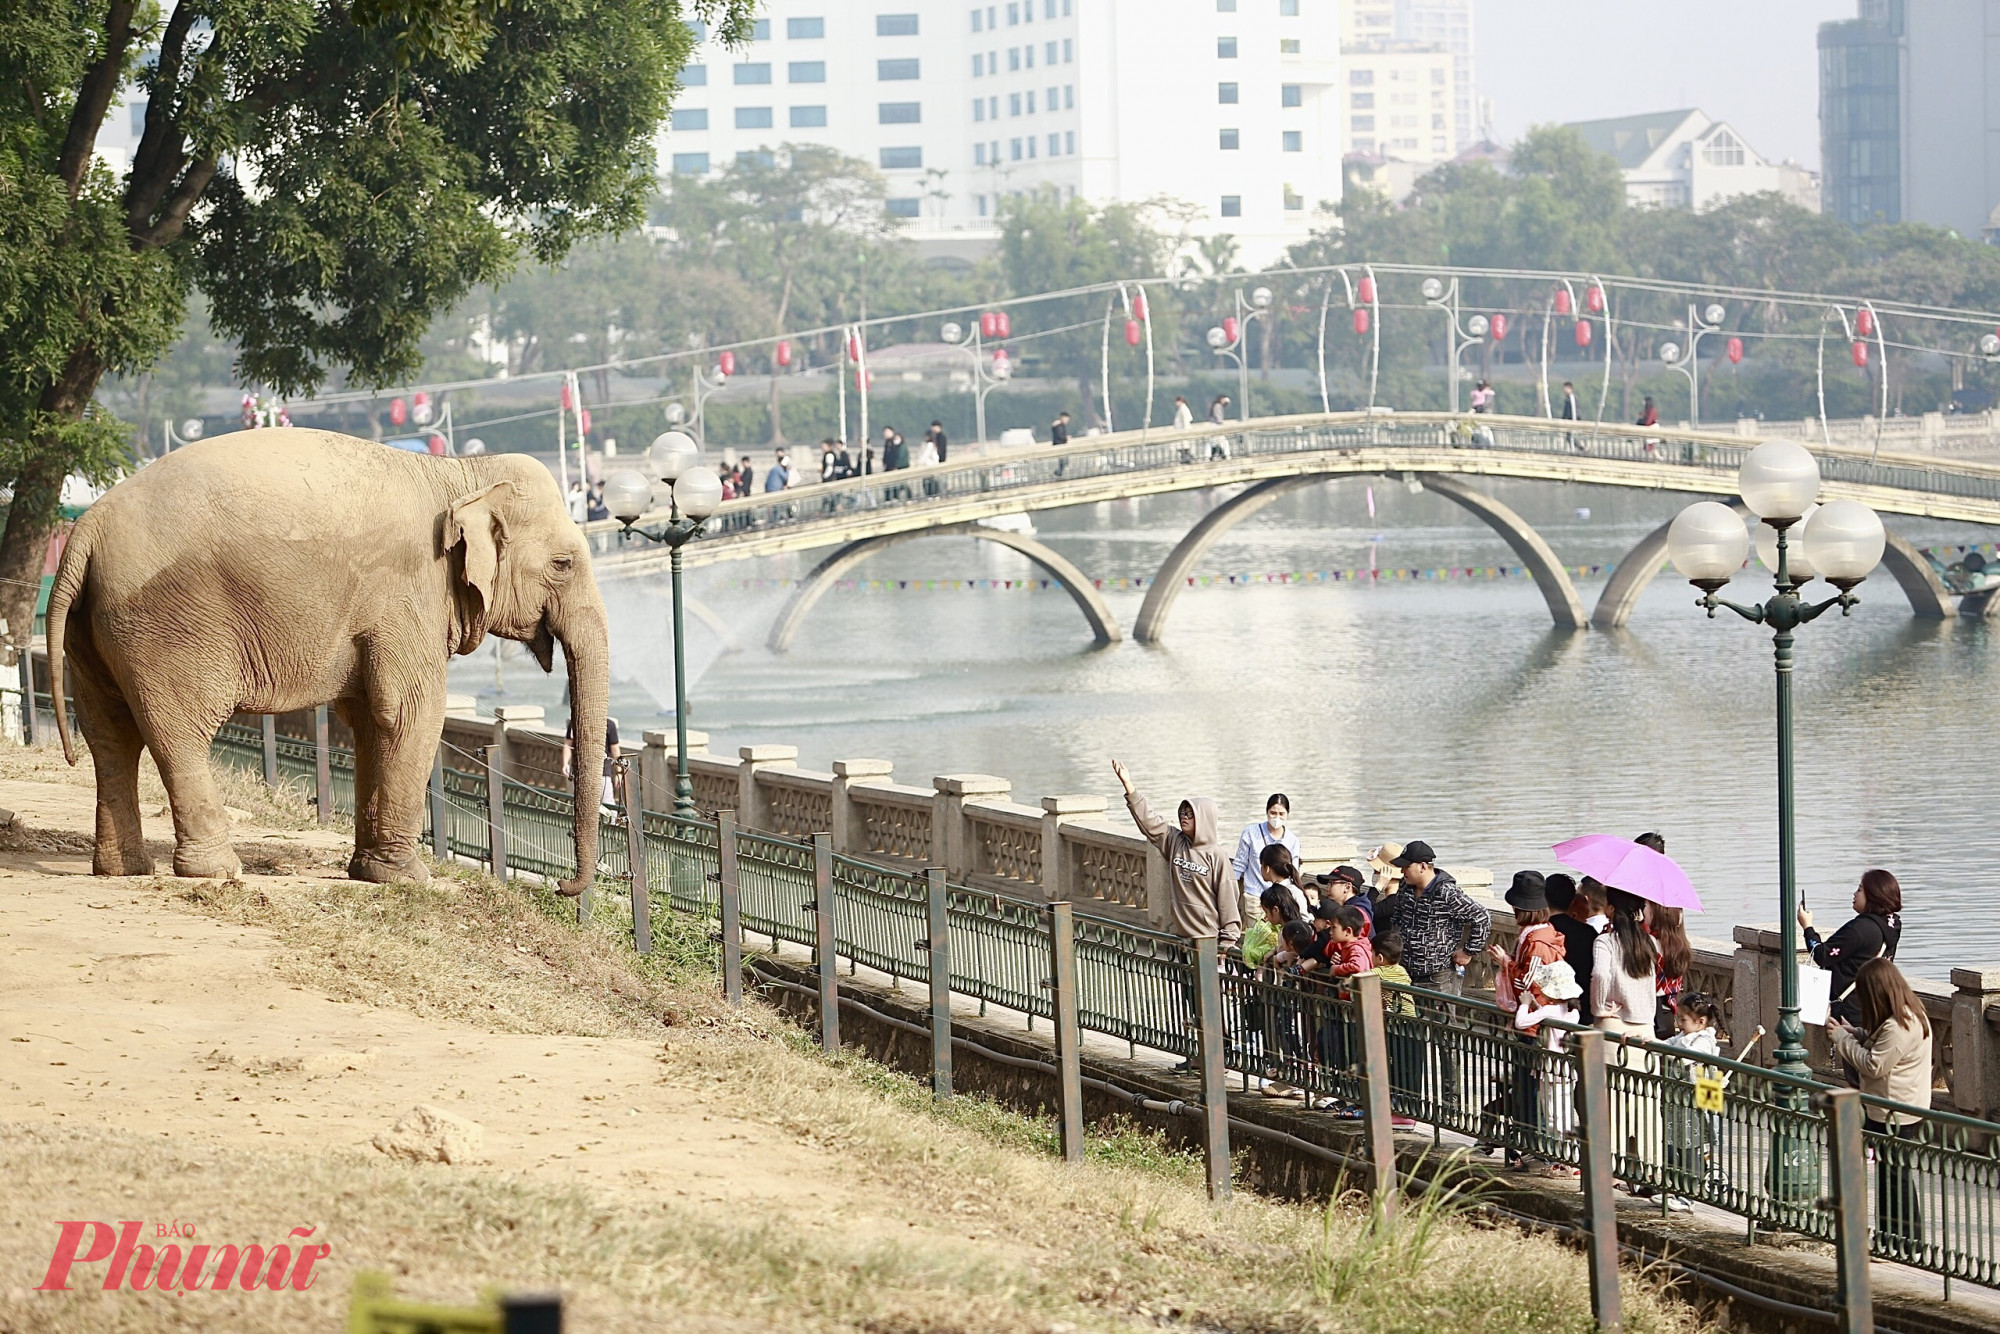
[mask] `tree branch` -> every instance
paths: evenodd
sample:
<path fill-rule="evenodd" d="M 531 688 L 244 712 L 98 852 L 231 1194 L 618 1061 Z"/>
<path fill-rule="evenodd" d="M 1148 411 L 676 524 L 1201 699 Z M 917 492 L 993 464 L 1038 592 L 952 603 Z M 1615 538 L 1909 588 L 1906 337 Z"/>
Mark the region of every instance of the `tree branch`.
<path fill-rule="evenodd" d="M 143 130 L 128 179 L 126 202 L 128 230 L 135 233 L 145 227 L 185 161 L 173 109 L 187 38 L 193 22 L 195 5 L 176 4 L 163 33 Z"/>
<path fill-rule="evenodd" d="M 77 200 L 101 125 L 121 82 L 135 5 L 132 0 L 111 0 L 106 17 L 102 55 L 87 69 L 81 85 L 58 162 L 58 171 L 66 184 L 70 201 Z"/>
<path fill-rule="evenodd" d="M 161 212 L 159 220 L 150 226 L 131 232 L 134 248 L 165 246 L 178 238 L 183 230 L 188 216 L 219 168 L 219 156 L 212 153 L 193 162 Z"/>

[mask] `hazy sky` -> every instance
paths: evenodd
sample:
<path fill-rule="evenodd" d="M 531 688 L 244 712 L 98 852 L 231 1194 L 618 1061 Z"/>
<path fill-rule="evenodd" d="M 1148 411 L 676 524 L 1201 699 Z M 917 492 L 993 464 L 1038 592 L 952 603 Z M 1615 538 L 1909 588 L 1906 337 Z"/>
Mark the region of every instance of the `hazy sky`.
<path fill-rule="evenodd" d="M 1692 106 L 1734 125 L 1758 152 L 1773 161 L 1789 157 L 1817 170 L 1819 162 L 1816 28 L 1822 21 L 1855 17 L 1855 0 L 1677 0 L 1670 4 L 1620 0 L 1475 0 L 1475 54 L 1480 96 L 1491 100 L 1496 138 L 1510 143 L 1532 124 L 1622 116 Z"/>

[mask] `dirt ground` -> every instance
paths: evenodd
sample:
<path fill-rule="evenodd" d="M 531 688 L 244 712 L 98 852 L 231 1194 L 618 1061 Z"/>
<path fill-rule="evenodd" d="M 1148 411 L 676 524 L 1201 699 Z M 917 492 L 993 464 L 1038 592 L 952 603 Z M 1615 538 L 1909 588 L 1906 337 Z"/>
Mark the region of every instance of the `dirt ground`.
<path fill-rule="evenodd" d="M 1429 1240 L 1369 1238 L 1358 1214 L 1244 1201 L 1218 1216 L 1200 1196 L 1194 1166 L 1135 1136 L 1108 1135 L 1081 1170 L 1051 1162 L 1049 1128 L 964 1099 L 941 1112 L 911 1083 L 857 1060 L 827 1060 L 769 1014 L 728 1012 L 698 981 L 705 930 L 640 964 L 609 925 L 580 931 L 552 904 L 468 872 L 418 887 L 359 886 L 339 878 L 347 838 L 268 811 L 238 825 L 244 882 L 89 878 L 90 789 L 33 774 L 0 780 L 0 803 L 17 817 L 0 835 L 0 1165 L 9 1193 L 0 1217 L 0 1331 L 340 1328 L 356 1273 L 383 1271 L 409 1296 L 468 1304 L 489 1288 L 562 1288 L 576 1329 L 1082 1330 L 1198 1322 L 1241 1328 L 1424 1328 L 1474 1315 L 1482 1329 L 1588 1327 L 1581 1261 L 1563 1250 L 1446 1220 Z M 104 1264 L 78 1264 L 68 1293 L 38 1292 L 63 1220 L 142 1221 L 145 1242 L 177 1221 L 203 1242 L 276 1245 L 301 1226 L 333 1248 L 308 1292 L 100 1292 Z M 419 1103 L 477 1122 L 484 1143 L 472 1163 L 397 1162 L 370 1142 Z M 1430 1269 L 1421 1302 L 1378 1302 L 1355 1276 L 1392 1274 Z M 1634 1289 L 1634 1328 L 1692 1328 L 1684 1311 Z M 170 827 L 147 819 L 165 868 Z M 1457 1258 L 1463 1281 L 1434 1276 Z"/>

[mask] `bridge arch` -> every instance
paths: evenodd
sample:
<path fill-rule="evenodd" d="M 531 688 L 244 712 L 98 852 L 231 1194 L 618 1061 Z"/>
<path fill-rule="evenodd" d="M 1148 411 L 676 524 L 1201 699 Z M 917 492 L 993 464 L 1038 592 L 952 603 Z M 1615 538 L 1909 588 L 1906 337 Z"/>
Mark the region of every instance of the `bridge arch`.
<path fill-rule="evenodd" d="M 967 537 L 1003 546 L 1024 556 L 1067 590 L 1089 624 L 1098 646 L 1117 642 L 1123 637 L 1116 619 L 1094 584 L 1069 560 L 1029 535 L 975 524 L 963 524 L 880 535 L 850 542 L 825 558 L 804 577 L 774 622 L 766 642 L 773 652 L 786 652 L 808 612 L 844 574 L 870 557 L 903 542 L 946 536 Z"/>
<path fill-rule="evenodd" d="M 1671 519 L 1640 540 L 1619 563 L 1598 600 L 1591 619 L 1592 625 L 1603 630 L 1624 627 L 1641 593 L 1663 569 Z M 1908 599 L 1914 616 L 1925 619 L 1953 619 L 1960 611 L 1951 594 L 1917 548 L 1906 539 L 1889 530 L 1886 537 L 1882 566 L 1894 577 Z M 1749 510 L 1739 499 L 1728 502 L 1738 514 L 1747 515 Z M 1968 606 L 1966 614 L 1979 614 Z"/>
<path fill-rule="evenodd" d="M 1173 549 L 1154 576 L 1134 627 L 1134 638 L 1140 643 L 1158 643 L 1162 640 L 1165 621 L 1196 563 L 1226 531 L 1289 492 L 1355 473 L 1319 473 L 1271 479 L 1256 483 L 1208 512 Z M 1454 501 L 1492 526 L 1508 543 L 1535 578 L 1558 628 L 1583 629 L 1587 623 L 1583 605 L 1567 572 L 1550 547 L 1516 512 L 1457 477 L 1427 472 L 1422 479 L 1425 488 Z"/>

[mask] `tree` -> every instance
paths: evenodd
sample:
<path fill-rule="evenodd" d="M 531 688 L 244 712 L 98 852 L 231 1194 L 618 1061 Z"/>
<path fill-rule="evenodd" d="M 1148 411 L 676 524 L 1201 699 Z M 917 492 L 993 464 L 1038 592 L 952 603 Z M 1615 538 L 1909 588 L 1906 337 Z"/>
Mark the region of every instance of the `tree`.
<path fill-rule="evenodd" d="M 45 6 L 12 6 L 0 25 L 0 468 L 14 488 L 0 553 L 0 604 L 14 648 L 26 645 L 41 564 L 69 472 L 107 479 L 124 460 L 124 429 L 93 400 L 105 375 L 142 373 L 172 345 L 193 288 L 206 295 L 215 332 L 237 341 L 239 373 L 288 393 L 308 392 L 337 369 L 360 383 L 383 385 L 415 371 L 429 319 L 527 254 L 552 262 L 582 239 L 633 226 L 654 183 L 653 134 L 668 109 L 693 41 L 682 13 L 707 16 L 731 42 L 749 38 L 752 0 L 360 0 L 236 0 L 226 5 L 183 1 L 167 11 L 147 0 L 52 0 Z M 104 117 L 126 91 L 144 99 L 143 130 L 129 170 L 117 177 L 94 154 Z"/>

